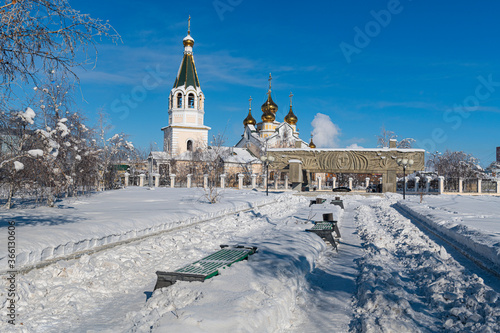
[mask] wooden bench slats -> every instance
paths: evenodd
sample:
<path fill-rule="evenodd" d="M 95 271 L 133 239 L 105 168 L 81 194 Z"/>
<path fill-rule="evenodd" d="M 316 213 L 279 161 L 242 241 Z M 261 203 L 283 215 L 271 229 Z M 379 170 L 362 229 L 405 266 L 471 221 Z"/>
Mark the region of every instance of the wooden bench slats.
<path fill-rule="evenodd" d="M 218 269 L 236 262 L 243 260 L 247 258 L 251 251 L 247 249 L 223 249 L 191 264 L 177 270 L 174 272 L 181 273 L 187 273 L 205 275 L 207 279 L 217 274 L 218 273 Z"/>
<path fill-rule="evenodd" d="M 248 256 L 256 252 L 257 248 L 253 247 L 246 247 L 240 246 L 230 247 L 225 245 L 221 245 L 222 249 L 212 254 L 193 263 L 171 272 L 156 271 L 157 281 L 154 290 L 172 285 L 177 281 L 203 281 L 219 274 L 219 269 L 230 266 L 234 263 L 248 258 Z"/>
<path fill-rule="evenodd" d="M 338 252 L 337 242 L 335 240 L 333 236 L 333 232 L 336 232 L 337 237 L 341 237 L 339 229 L 336 221 L 323 221 L 321 222 L 315 222 L 315 225 L 310 229 L 305 230 L 308 232 L 312 232 L 316 234 L 322 238 L 326 239 L 336 250 Z"/>

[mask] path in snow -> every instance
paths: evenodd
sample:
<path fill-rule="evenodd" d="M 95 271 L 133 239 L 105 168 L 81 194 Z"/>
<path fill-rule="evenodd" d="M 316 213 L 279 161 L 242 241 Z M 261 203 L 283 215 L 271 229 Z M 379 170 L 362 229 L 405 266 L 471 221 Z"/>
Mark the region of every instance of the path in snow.
<path fill-rule="evenodd" d="M 15 328 L 20 332 L 116 332 L 135 331 L 135 326 L 144 324 L 143 316 L 154 323 L 162 316 L 144 315 L 141 311 L 145 306 L 147 290 L 152 292 L 156 279 L 155 270 L 173 270 L 215 251 L 220 244 L 234 243 L 249 239 L 255 242 L 269 234 L 270 229 L 282 228 L 277 224 L 278 220 L 285 226 L 294 210 L 289 211 L 290 203 L 306 206 L 307 199 L 283 196 L 278 203 L 258 209 L 210 221 L 206 223 L 154 237 L 138 242 L 127 244 L 91 255 L 85 255 L 75 260 L 61 261 L 47 267 L 31 271 L 18 277 L 18 321 L 24 324 Z M 308 241 L 312 238 L 317 249 L 316 257 L 325 247 L 324 243 L 305 233 L 296 233 Z M 179 308 L 181 303 L 192 298 L 188 295 L 182 300 L 177 300 L 175 306 Z M 2 332 L 12 328 L 2 321 L 0 327 Z M 299 228 L 293 219 L 292 228 Z M 150 324 L 144 326 L 148 331 Z"/>
<path fill-rule="evenodd" d="M 308 290 L 303 293 L 304 300 L 301 308 L 307 319 L 292 331 L 298 333 L 307 332 L 311 333 L 318 332 L 347 332 L 353 315 L 352 298 L 356 290 L 356 279 L 358 274 L 356 260 L 363 256 L 363 252 L 354 221 L 354 210 L 360 203 L 350 197 L 344 197 L 345 209 L 339 218 L 342 238 L 337 252 L 331 247 L 319 258 L 313 271 L 307 276 Z M 326 213 L 331 208 L 325 205 L 313 205 L 312 210 L 317 214 L 316 219 L 321 219 L 321 213 Z M 367 203 L 378 199 L 371 197 L 360 201 Z"/>
<path fill-rule="evenodd" d="M 356 316 L 351 325 L 353 332 L 434 332 L 438 331 L 455 332 L 500 332 L 500 303 L 499 294 L 485 284 L 481 278 L 467 270 L 448 254 L 444 248 L 433 241 L 408 220 L 391 207 L 388 199 L 376 204 L 358 207 L 356 220 L 366 254 L 358 263 L 359 267 L 358 289 L 355 300 Z"/>

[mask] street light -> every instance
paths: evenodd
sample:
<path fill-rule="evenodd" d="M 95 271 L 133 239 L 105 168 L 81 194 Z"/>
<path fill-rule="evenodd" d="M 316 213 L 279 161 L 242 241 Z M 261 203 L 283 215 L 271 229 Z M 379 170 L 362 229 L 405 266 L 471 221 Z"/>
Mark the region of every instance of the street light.
<path fill-rule="evenodd" d="M 404 174 L 403 181 L 404 179 L 403 190 L 403 198 L 405 201 L 406 183 L 406 166 L 411 167 L 414 163 L 415 162 L 411 159 L 407 160 L 409 159 L 403 158 L 405 159 L 398 159 L 397 162 L 398 165 L 403 167 Z"/>
<path fill-rule="evenodd" d="M 269 164 L 275 161 L 275 158 L 272 156 L 268 156 L 264 155 L 260 158 L 264 163 L 265 168 L 266 166 L 266 194 L 268 197 L 269 179 Z"/>

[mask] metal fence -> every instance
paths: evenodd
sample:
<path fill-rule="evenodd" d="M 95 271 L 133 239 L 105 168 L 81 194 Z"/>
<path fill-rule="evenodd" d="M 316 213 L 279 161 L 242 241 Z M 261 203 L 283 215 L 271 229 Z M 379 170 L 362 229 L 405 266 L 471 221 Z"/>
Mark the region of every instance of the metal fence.
<path fill-rule="evenodd" d="M 459 192 L 459 178 L 445 178 L 444 183 L 444 191 L 447 192 Z"/>
<path fill-rule="evenodd" d="M 490 179 L 484 179 L 482 180 L 481 189 L 483 193 L 496 193 L 497 191 L 497 182 Z"/>

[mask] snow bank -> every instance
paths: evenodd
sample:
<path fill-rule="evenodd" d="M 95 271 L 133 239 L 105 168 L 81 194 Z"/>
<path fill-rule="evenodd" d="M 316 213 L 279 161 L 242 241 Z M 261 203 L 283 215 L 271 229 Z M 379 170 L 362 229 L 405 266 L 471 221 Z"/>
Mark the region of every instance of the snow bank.
<path fill-rule="evenodd" d="M 399 201 L 395 206 L 407 214 L 446 239 L 464 254 L 475 261 L 500 275 L 500 222 L 495 210 L 500 202 L 500 198 L 493 197 L 483 198 L 488 201 L 486 206 L 480 207 L 477 197 L 464 197 L 430 198 L 423 204 L 413 201 Z M 458 200 L 459 206 L 453 205 Z"/>
<path fill-rule="evenodd" d="M 320 255 L 327 247 L 323 240 L 313 234 L 304 232 L 305 226 L 304 222 L 293 219 L 287 213 L 281 220 L 275 216 L 291 202 L 298 202 L 298 198 L 288 197 L 285 203 L 265 210 L 274 210 L 274 217 L 267 215 L 260 215 L 251 223 L 268 220 L 273 225 L 240 240 L 246 244 L 258 247 L 258 252 L 250 257 L 248 261 L 236 263 L 215 278 L 203 282 L 178 282 L 172 286 L 155 291 L 152 297 L 143 309 L 130 318 L 134 324 L 129 332 L 226 332 L 274 332 L 291 329 L 304 319 L 298 308 L 303 299 L 302 294 L 308 291 L 307 275 L 313 270 Z M 309 200 L 301 198 L 304 208 Z"/>
<path fill-rule="evenodd" d="M 367 254 L 358 262 L 360 274 L 358 278 L 358 289 L 355 302 L 356 316 L 351 325 L 359 332 L 496 332 L 500 330 L 499 294 L 485 284 L 483 280 L 463 267 L 441 246 L 431 240 L 409 220 L 390 207 L 391 203 L 383 200 L 380 204 L 359 207 L 357 218 L 359 233 Z"/>
<path fill-rule="evenodd" d="M 241 191 L 228 189 L 223 192 L 221 203 L 209 204 L 204 198 L 203 189 L 181 189 L 159 188 L 155 191 L 150 191 L 146 188 L 131 187 L 126 189 L 99 193 L 92 196 L 76 199 L 65 199 L 57 208 L 39 207 L 35 209 L 15 209 L 1 212 L 0 231 L 6 233 L 7 221 L 16 221 L 16 234 L 18 238 L 16 264 L 17 269 L 29 268 L 41 262 L 69 256 L 77 253 L 134 239 L 215 218 L 275 201 L 276 197 L 272 195 L 267 197 L 264 193 L 252 191 Z M 0 250 L 0 274 L 7 272 L 7 248 L 3 246 Z"/>

